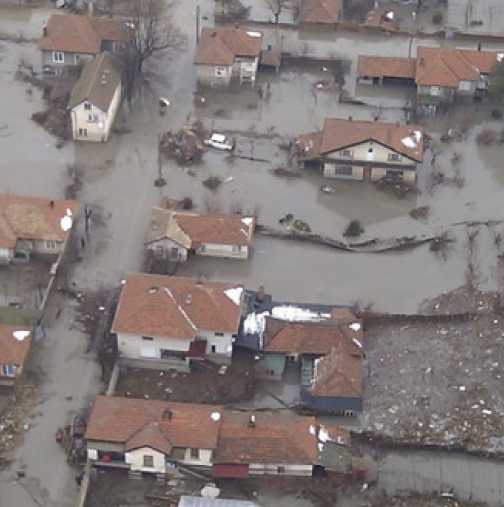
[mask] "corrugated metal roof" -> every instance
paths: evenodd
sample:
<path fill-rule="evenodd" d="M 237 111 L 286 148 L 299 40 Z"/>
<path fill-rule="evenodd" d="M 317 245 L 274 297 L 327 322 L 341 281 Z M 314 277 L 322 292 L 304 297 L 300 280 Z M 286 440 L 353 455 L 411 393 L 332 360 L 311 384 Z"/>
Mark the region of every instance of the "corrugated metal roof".
<path fill-rule="evenodd" d="M 216 499 L 199 497 L 189 496 L 181 496 L 179 503 L 179 507 L 259 507 L 256 503 L 248 501 L 243 500 L 231 499 Z"/>

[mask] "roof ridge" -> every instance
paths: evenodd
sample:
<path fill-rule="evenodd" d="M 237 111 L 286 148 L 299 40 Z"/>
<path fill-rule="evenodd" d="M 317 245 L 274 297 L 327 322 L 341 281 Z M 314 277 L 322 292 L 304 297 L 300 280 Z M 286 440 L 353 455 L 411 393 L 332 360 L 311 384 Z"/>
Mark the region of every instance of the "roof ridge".
<path fill-rule="evenodd" d="M 173 301 L 177 307 L 179 311 L 193 329 L 195 331 L 197 331 L 197 328 L 193 322 L 189 317 L 185 311 L 178 302 L 170 289 L 166 287 L 162 287 L 164 293 L 165 292 Z"/>

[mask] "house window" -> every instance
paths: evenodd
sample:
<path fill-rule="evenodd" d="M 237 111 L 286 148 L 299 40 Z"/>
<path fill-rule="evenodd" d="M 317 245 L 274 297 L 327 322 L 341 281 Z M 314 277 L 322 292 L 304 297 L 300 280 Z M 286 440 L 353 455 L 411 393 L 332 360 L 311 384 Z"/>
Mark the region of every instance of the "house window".
<path fill-rule="evenodd" d="M 143 467 L 149 468 L 153 468 L 154 466 L 154 459 L 152 455 L 144 455 L 143 458 Z"/>
<path fill-rule="evenodd" d="M 153 337 L 146 336 L 142 336 L 142 340 L 149 341 L 153 341 Z"/>
<path fill-rule="evenodd" d="M 224 333 L 220 332 L 215 332 L 214 335 L 216 336 L 223 337 L 224 335 Z"/>
<path fill-rule="evenodd" d="M 277 469 L 277 473 L 280 474 L 284 474 L 285 472 L 285 467 L 283 466 L 278 466 Z"/>
<path fill-rule="evenodd" d="M 219 77 L 223 77 L 226 76 L 227 72 L 227 67 L 225 66 L 216 66 L 215 69 L 215 76 Z"/>
<path fill-rule="evenodd" d="M 57 51 L 53 51 L 52 56 L 53 62 L 56 63 L 64 63 L 64 52 Z"/>
<path fill-rule="evenodd" d="M 337 175 L 340 175 L 351 176 L 353 171 L 352 168 L 352 166 L 340 166 L 336 165 L 334 169 L 334 173 Z"/>
<path fill-rule="evenodd" d="M 79 128 L 79 137 L 87 137 L 88 135 L 87 129 L 85 128 Z"/>
<path fill-rule="evenodd" d="M 190 448 L 190 455 L 191 459 L 195 459 L 199 460 L 199 449 Z"/>
<path fill-rule="evenodd" d="M 170 248 L 170 258 L 173 259 L 178 259 L 179 257 L 179 251 L 177 247 L 174 247 Z"/>
<path fill-rule="evenodd" d="M 4 365 L 3 368 L 3 372 L 4 376 L 10 377 L 14 377 L 16 374 L 16 366 L 14 365 Z"/>
<path fill-rule="evenodd" d="M 55 249 L 56 247 L 56 242 L 53 240 L 47 240 L 46 243 L 46 247 L 49 249 Z"/>
<path fill-rule="evenodd" d="M 346 149 L 341 151 L 341 157 L 344 158 L 351 158 L 353 157 L 353 153 L 352 150 L 351 150 Z"/>
<path fill-rule="evenodd" d="M 439 96 L 441 92 L 441 88 L 438 86 L 431 86 L 430 89 L 430 94 L 433 96 Z"/>
<path fill-rule="evenodd" d="M 216 353 L 216 345 L 212 345 L 211 348 L 211 353 Z"/>
<path fill-rule="evenodd" d="M 368 153 L 373 153 L 374 147 L 372 142 L 370 142 L 369 145 L 368 149 Z"/>
<path fill-rule="evenodd" d="M 88 102 L 85 102 L 84 105 L 84 109 L 88 111 L 90 111 L 92 109 L 92 105 Z"/>
<path fill-rule="evenodd" d="M 388 156 L 388 161 L 394 162 L 398 162 L 401 161 L 401 157 L 399 154 L 395 153 L 389 153 Z"/>

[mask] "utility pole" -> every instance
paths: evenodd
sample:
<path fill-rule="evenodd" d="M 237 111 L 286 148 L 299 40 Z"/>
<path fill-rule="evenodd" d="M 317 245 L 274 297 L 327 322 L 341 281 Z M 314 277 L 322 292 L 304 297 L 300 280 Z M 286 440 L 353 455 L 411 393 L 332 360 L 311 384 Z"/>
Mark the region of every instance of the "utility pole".
<path fill-rule="evenodd" d="M 200 30 L 200 7 L 198 4 L 196 7 L 196 44 L 200 43 L 199 42 Z"/>

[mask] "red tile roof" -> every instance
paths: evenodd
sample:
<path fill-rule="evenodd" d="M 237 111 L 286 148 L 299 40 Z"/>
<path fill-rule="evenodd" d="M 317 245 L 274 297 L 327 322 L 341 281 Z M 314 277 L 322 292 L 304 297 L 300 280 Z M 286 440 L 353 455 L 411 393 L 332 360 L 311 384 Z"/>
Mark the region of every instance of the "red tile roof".
<path fill-rule="evenodd" d="M 214 282 L 200 281 L 189 278 L 136 273 L 128 275 L 122 290 L 112 327 L 113 332 L 155 337 L 177 338 L 191 340 L 197 336 L 199 330 L 236 333 L 238 329 L 242 307 L 234 302 L 227 291 L 237 289 L 236 285 Z"/>
<path fill-rule="evenodd" d="M 211 414 L 222 412 L 222 407 L 215 405 L 208 405 L 184 403 L 175 403 L 162 401 L 103 396 L 98 396 L 93 404 L 85 436 L 86 440 L 122 443 L 129 450 L 145 446 L 149 446 L 167 454 L 173 447 L 208 449 L 214 449 L 217 445 L 221 419 L 215 421 Z"/>
<path fill-rule="evenodd" d="M 84 15 L 58 14 L 53 14 L 50 17 L 46 26 L 46 34 L 39 42 L 39 48 L 44 50 L 53 51 L 63 51 L 72 53 L 91 54 L 96 54 L 100 52 L 103 41 L 126 41 L 129 35 L 124 21 L 110 18 L 89 17 Z"/>
<path fill-rule="evenodd" d="M 363 25 L 367 27 L 379 28 L 379 29 L 390 32 L 394 32 L 398 30 L 398 25 L 394 18 L 391 19 L 386 16 L 391 11 L 381 8 L 373 9 L 368 12 L 366 19 Z"/>
<path fill-rule="evenodd" d="M 218 445 L 214 459 L 214 463 L 245 464 L 255 463 L 286 464 L 316 464 L 318 460 L 317 437 L 315 433 L 316 421 L 314 417 L 288 416 L 262 412 L 255 414 L 255 427 L 248 426 L 250 414 L 235 412 L 225 412 L 221 427 Z"/>
<path fill-rule="evenodd" d="M 221 65 L 228 66 L 233 64 L 235 57 L 259 57 L 261 51 L 263 36 L 261 32 L 253 32 L 238 28 L 221 27 L 217 28 L 206 28 L 202 29 L 199 43 L 196 49 L 194 60 L 194 64 L 217 65 Z"/>
<path fill-rule="evenodd" d="M 27 327 L 10 326 L 0 323 L 0 365 L 15 365 L 22 367 L 26 360 L 31 347 L 32 340 L 31 333 L 26 337 L 22 339 L 17 339 L 14 335 L 15 332 L 23 331 L 27 331 Z"/>
<path fill-rule="evenodd" d="M 78 210 L 78 203 L 73 200 L 52 200 L 36 197 L 28 197 L 12 194 L 0 194 L 0 248 L 14 248 L 18 239 L 47 240 L 64 241 L 69 234 L 62 229 L 60 222 L 65 215 L 69 209 L 74 217 Z"/>
<path fill-rule="evenodd" d="M 358 64 L 357 75 L 360 77 L 379 78 L 386 77 L 409 79 L 415 79 L 415 71 L 416 59 L 412 58 L 383 57 L 371 56 L 364 56 L 360 55 L 358 58 Z"/>
<path fill-rule="evenodd" d="M 338 21 L 341 8 L 341 0 L 302 0 L 300 8 L 300 22 L 303 23 L 326 24 L 333 24 Z"/>
<path fill-rule="evenodd" d="M 324 123 L 322 131 L 301 135 L 296 141 L 299 159 L 310 159 L 319 158 L 332 152 L 356 145 L 368 141 L 374 141 L 399 153 L 413 160 L 421 162 L 423 158 L 423 131 L 421 127 L 410 125 L 401 125 L 381 122 L 335 119 L 327 118 Z M 417 141 L 414 136 L 416 132 L 421 136 Z"/>

